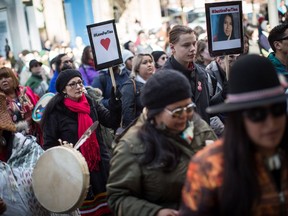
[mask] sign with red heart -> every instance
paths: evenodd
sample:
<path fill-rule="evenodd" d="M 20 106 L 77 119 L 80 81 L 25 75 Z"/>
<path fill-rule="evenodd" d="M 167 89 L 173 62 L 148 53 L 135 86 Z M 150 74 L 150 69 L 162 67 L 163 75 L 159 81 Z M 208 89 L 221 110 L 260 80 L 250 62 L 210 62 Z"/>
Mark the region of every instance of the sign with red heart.
<path fill-rule="evenodd" d="M 106 39 L 101 39 L 100 42 L 103 47 L 107 50 L 109 49 L 110 42 L 110 38 L 104 38 Z"/>
<path fill-rule="evenodd" d="M 97 70 L 112 67 L 119 64 L 123 63 L 121 52 L 116 29 L 115 23 L 114 19 L 109 21 L 88 25 L 87 27 L 89 39 L 91 46 L 95 64 Z"/>

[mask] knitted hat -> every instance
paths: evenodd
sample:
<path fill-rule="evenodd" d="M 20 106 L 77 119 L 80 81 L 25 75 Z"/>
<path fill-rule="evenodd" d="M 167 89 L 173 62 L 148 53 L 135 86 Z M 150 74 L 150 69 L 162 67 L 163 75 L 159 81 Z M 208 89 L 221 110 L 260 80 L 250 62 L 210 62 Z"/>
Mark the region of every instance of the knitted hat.
<path fill-rule="evenodd" d="M 287 97 L 285 94 L 284 88 L 281 86 L 275 69 L 272 63 L 267 58 L 256 55 L 247 55 L 238 59 L 232 66 L 228 82 L 228 88 L 227 97 L 224 103 L 210 107 L 208 107 L 206 111 L 209 113 L 219 113 L 228 112 L 247 109 L 265 105 L 273 104 L 274 103 L 285 102 Z"/>
<path fill-rule="evenodd" d="M 167 54 L 163 51 L 154 51 L 150 54 L 153 56 L 155 62 L 157 62 L 162 55 L 165 54 L 165 55 Z"/>
<path fill-rule="evenodd" d="M 66 69 L 68 70 L 61 71 L 58 76 L 56 82 L 56 88 L 57 92 L 62 93 L 62 92 L 67 84 L 72 78 L 76 77 L 80 77 L 82 79 L 81 73 L 77 70 L 73 69 Z"/>
<path fill-rule="evenodd" d="M 179 72 L 169 69 L 161 69 L 152 76 L 148 80 L 144 86 L 143 90 L 141 93 L 141 101 L 144 107 L 147 107 L 148 110 L 157 109 L 164 109 L 168 105 L 180 101 L 184 99 L 191 98 L 192 94 L 191 87 L 187 78 Z"/>
<path fill-rule="evenodd" d="M 34 59 L 30 61 L 29 64 L 29 69 L 31 72 L 31 68 L 36 65 L 38 65 L 42 66 L 42 63 L 38 61 L 35 59 Z"/>
<path fill-rule="evenodd" d="M 12 132 L 16 132 L 16 127 L 14 123 L 12 121 L 11 117 L 7 111 L 6 98 L 5 94 L 1 93 L 0 94 L 0 120 L 1 118 L 0 125 L 0 130 L 10 131 Z"/>
<path fill-rule="evenodd" d="M 129 58 L 134 57 L 133 53 L 130 51 L 125 49 L 123 50 L 122 51 L 122 55 L 123 63 L 127 63 L 126 62 Z"/>

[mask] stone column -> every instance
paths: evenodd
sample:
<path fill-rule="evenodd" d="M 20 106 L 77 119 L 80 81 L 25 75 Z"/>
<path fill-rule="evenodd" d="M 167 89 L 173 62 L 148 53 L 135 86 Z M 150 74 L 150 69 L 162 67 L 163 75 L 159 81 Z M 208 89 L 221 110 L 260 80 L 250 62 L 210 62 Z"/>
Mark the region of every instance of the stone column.
<path fill-rule="evenodd" d="M 63 9 L 63 5 L 62 1 L 56 0 L 45 0 L 43 1 L 44 11 L 44 15 L 46 23 L 46 27 L 49 40 L 52 42 L 54 41 L 59 42 L 69 42 L 70 39 L 67 30 L 65 21 L 65 17 Z"/>

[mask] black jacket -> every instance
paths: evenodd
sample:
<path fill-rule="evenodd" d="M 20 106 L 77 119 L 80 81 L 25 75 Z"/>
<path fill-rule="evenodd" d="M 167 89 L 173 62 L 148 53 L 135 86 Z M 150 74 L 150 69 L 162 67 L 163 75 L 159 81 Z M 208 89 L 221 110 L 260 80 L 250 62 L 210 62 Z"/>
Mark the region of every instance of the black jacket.
<path fill-rule="evenodd" d="M 172 55 L 166 62 L 164 66 L 163 65 L 163 69 L 172 69 L 176 70 L 180 72 L 187 77 L 192 88 L 192 100 L 196 105 L 196 111 L 209 125 L 210 121 L 210 117 L 209 114 L 205 111 L 209 104 L 210 99 L 209 94 L 207 79 L 207 75 L 206 71 L 195 63 L 194 64 L 194 70 L 189 70 L 185 68 L 178 62 L 176 60 Z"/>

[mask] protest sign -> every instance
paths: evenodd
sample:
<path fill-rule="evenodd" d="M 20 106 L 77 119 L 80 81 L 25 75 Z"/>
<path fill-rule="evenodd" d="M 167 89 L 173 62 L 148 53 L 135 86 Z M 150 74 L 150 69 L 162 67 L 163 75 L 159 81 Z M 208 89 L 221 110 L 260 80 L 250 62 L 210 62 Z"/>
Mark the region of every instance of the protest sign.
<path fill-rule="evenodd" d="M 243 40 L 243 35 L 242 12 L 242 1 L 234 1 L 232 2 L 226 2 L 206 3 L 205 6 L 206 14 L 207 32 L 209 49 L 210 55 L 214 56 L 243 53 L 243 49 L 244 45 Z"/>
<path fill-rule="evenodd" d="M 114 20 L 110 20 L 104 22 L 87 25 L 87 29 L 92 50 L 96 69 L 99 70 L 105 68 L 109 68 L 122 63 L 123 62 L 121 54 L 120 46 L 116 29 L 115 22 Z"/>

